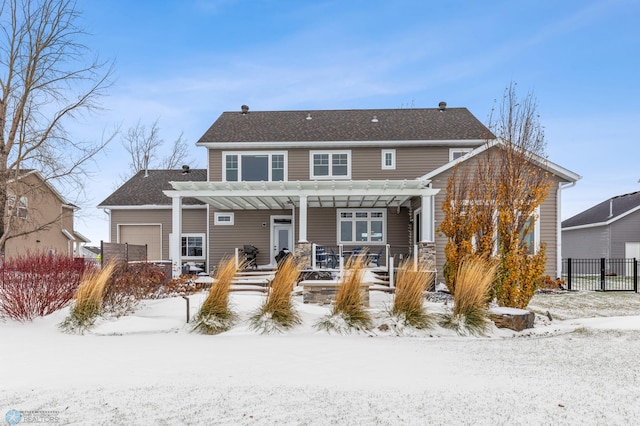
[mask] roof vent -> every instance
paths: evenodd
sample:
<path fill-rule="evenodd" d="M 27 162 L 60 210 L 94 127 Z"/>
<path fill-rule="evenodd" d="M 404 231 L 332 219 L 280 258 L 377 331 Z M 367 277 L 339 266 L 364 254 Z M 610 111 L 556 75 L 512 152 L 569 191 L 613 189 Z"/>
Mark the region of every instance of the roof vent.
<path fill-rule="evenodd" d="M 380 120 L 378 120 L 376 115 L 374 115 L 371 121 L 371 122 L 376 123 L 379 121 Z"/>
<path fill-rule="evenodd" d="M 190 167 L 187 165 L 183 165 L 182 168 L 182 174 L 186 174 L 190 173 Z"/>
<path fill-rule="evenodd" d="M 249 110 L 249 106 L 245 105 L 243 105 L 242 104 L 241 109 L 242 114 L 248 114 Z"/>
<path fill-rule="evenodd" d="M 441 101 L 438 106 L 440 111 L 442 112 L 446 110 L 447 104 L 445 103 L 447 102 Z"/>
<path fill-rule="evenodd" d="M 308 113 L 306 119 L 307 120 L 312 120 L 312 117 L 310 113 Z"/>

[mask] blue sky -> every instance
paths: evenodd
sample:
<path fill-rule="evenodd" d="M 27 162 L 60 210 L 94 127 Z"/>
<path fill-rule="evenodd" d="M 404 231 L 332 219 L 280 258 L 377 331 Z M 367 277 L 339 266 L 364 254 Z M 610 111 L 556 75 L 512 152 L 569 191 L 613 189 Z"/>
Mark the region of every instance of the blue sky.
<path fill-rule="evenodd" d="M 632 0 L 524 0 L 514 1 L 334 0 L 330 1 L 248 0 L 113 0 L 78 2 L 84 28 L 92 35 L 82 40 L 102 58 L 115 60 L 115 82 L 99 114 L 73 126 L 79 137 L 99 138 L 104 130 L 119 124 L 124 131 L 138 121 L 149 124 L 158 118 L 163 139 L 171 141 L 183 132 L 190 147 L 190 166 L 205 168 L 205 151 L 194 144 L 223 111 L 237 110 L 245 103 L 253 110 L 434 107 L 442 100 L 452 107 L 465 107 L 485 123 L 492 107 L 511 81 L 517 82 L 520 95 L 532 90 L 537 99 L 550 159 L 584 177 L 575 187 L 563 191 L 563 220 L 614 195 L 640 190 L 637 154 L 640 112 L 640 2 Z M 96 244 L 109 238 L 106 215 L 94 207 L 114 190 L 128 170 L 126 153 L 117 140 L 96 163 L 96 170 L 87 185 L 91 200 L 80 210 L 77 229 Z"/>

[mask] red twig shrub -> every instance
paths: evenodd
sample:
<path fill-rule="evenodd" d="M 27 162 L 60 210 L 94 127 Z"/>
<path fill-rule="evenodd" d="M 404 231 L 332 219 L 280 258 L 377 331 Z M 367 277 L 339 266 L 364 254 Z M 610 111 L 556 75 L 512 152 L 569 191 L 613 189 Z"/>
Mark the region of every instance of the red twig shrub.
<path fill-rule="evenodd" d="M 6 317 L 14 320 L 23 321 L 31 320 L 39 316 L 46 316 L 66 306 L 73 298 L 84 270 L 92 266 L 70 256 L 62 255 L 51 255 L 43 253 L 28 253 L 5 261 L 0 268 L 0 317 Z"/>

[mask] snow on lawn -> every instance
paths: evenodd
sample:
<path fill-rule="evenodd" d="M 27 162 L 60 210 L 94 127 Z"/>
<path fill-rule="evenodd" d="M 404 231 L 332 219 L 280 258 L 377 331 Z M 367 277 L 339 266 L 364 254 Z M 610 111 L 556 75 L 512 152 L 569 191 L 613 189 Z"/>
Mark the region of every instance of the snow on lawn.
<path fill-rule="evenodd" d="M 50 424 L 103 425 L 193 424 L 220 425 L 431 424 L 516 425 L 541 424 L 635 424 L 640 416 L 640 361 L 640 295 L 624 293 L 586 293 L 536 295 L 529 306 L 537 313 L 535 328 L 518 333 L 493 328 L 487 337 L 462 337 L 441 328 L 399 336 L 377 329 L 369 335 L 337 335 L 316 331 L 312 325 L 330 310 L 327 306 L 305 305 L 295 298 L 304 323 L 286 335 L 260 335 L 247 329 L 246 317 L 265 297 L 254 292 L 232 293 L 232 302 L 242 318 L 231 331 L 214 337 L 192 333 L 186 322 L 186 302 L 182 297 L 145 301 L 132 316 L 101 320 L 90 334 L 69 336 L 56 327 L 66 317 L 67 309 L 29 323 L 0 322 L 0 420 L 12 409 L 21 411 L 24 420 L 46 413 Z M 389 295 L 372 292 L 372 311 L 381 314 L 391 300 Z M 191 315 L 195 314 L 205 294 L 190 295 Z M 427 303 L 430 312 L 442 312 L 447 308 L 441 303 Z"/>

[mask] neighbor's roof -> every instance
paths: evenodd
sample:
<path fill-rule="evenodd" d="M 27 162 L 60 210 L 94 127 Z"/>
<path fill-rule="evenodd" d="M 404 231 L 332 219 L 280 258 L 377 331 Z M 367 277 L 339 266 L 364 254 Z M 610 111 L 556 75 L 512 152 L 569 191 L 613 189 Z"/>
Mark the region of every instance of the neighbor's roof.
<path fill-rule="evenodd" d="M 171 206 L 172 200 L 164 195 L 163 191 L 173 189 L 169 182 L 174 181 L 206 181 L 207 177 L 207 173 L 206 169 L 190 169 L 188 173 L 184 173 L 182 169 L 176 170 L 148 170 L 147 176 L 144 170 L 140 171 L 121 186 L 97 206 L 100 208 L 109 208 L 121 206 Z M 192 198 L 186 198 L 182 200 L 182 205 L 202 205 L 203 203 Z"/>
<path fill-rule="evenodd" d="M 458 140 L 481 141 L 496 137 L 473 115 L 465 108 L 445 108 L 434 108 L 339 110 L 322 110 L 225 112 L 220 116 L 198 141 L 199 145 L 236 142 L 299 142 L 410 141 L 445 141 Z"/>
<path fill-rule="evenodd" d="M 602 202 L 572 217 L 562 221 L 562 229 L 581 227 L 590 227 L 607 225 L 628 215 L 640 209 L 640 191 L 616 196 Z"/>

